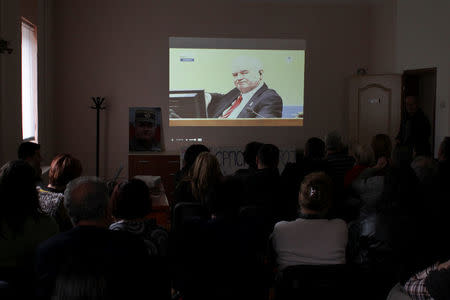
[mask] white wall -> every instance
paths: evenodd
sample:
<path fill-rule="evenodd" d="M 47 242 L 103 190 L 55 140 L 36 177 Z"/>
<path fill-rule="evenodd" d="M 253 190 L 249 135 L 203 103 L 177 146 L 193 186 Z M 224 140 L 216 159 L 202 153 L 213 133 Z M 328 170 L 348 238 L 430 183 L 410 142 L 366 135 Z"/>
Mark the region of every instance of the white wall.
<path fill-rule="evenodd" d="M 431 1 L 415 0 L 397 0 L 396 15 L 396 72 L 402 72 L 406 70 L 437 67 L 437 73 L 435 131 L 435 147 L 436 151 L 444 136 L 450 135 L 449 113 L 450 95 L 450 7 L 450 1 L 446 0 L 435 0 Z"/>
<path fill-rule="evenodd" d="M 356 5 L 310 5 L 245 3 L 233 1 L 164 1 L 81 0 L 77 1 L 55 1 L 55 92 L 53 106 L 55 110 L 55 149 L 59 152 L 69 151 L 81 159 L 87 174 L 93 174 L 95 169 L 95 111 L 89 108 L 92 96 L 106 96 L 107 110 L 101 113 L 101 176 L 112 176 L 116 168 L 128 161 L 128 106 L 152 106 L 161 107 L 164 116 L 162 133 L 166 150 L 177 151 L 177 146 L 167 142 L 170 132 L 167 115 L 168 71 L 168 36 L 224 37 L 299 38 L 307 41 L 305 93 L 305 127 L 259 128 L 186 128 L 182 132 L 187 136 L 209 136 L 208 145 L 243 146 L 252 139 L 284 146 L 303 147 L 306 139 L 312 136 L 323 136 L 331 130 L 336 129 L 346 133 L 347 128 L 346 95 L 347 78 L 355 73 L 357 68 L 368 65 L 369 26 L 367 22 L 369 11 L 368 6 Z"/>
<path fill-rule="evenodd" d="M 368 74 L 386 74 L 395 73 L 396 59 L 395 55 L 396 41 L 396 5 L 395 6 L 396 0 L 381 0 L 371 5 L 368 21 L 370 25 L 369 37 L 369 59 Z"/>
<path fill-rule="evenodd" d="M 0 37 L 10 42 L 9 47 L 13 49 L 12 54 L 0 54 L 0 144 L 0 165 L 9 160 L 17 158 L 17 147 L 21 141 L 21 76 L 20 65 L 21 55 L 20 46 L 21 42 L 20 27 L 20 10 L 19 1 L 13 0 L 0 0 Z"/>

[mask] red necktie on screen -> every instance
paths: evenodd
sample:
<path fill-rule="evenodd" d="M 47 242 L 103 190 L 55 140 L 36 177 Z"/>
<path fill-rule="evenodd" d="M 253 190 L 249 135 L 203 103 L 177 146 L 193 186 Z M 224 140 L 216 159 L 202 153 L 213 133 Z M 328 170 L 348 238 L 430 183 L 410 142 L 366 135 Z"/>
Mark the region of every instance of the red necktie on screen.
<path fill-rule="evenodd" d="M 242 95 L 241 95 L 233 102 L 232 106 L 219 118 L 228 118 L 229 116 L 237 106 L 241 103 L 242 99 Z"/>

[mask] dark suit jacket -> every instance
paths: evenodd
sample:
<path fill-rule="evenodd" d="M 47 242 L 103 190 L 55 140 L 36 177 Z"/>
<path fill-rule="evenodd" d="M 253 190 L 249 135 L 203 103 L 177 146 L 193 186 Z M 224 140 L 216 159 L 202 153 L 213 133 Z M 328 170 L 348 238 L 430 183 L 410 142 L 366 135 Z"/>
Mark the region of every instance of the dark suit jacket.
<path fill-rule="evenodd" d="M 237 117 L 238 118 L 281 118 L 283 105 L 281 97 L 273 90 L 268 88 L 266 84 L 263 85 L 252 97 Z M 240 94 L 240 92 L 237 88 L 231 89 L 231 91 L 224 95 L 220 94 L 212 94 L 212 99 L 207 109 L 209 118 L 219 118 L 222 114 Z"/>

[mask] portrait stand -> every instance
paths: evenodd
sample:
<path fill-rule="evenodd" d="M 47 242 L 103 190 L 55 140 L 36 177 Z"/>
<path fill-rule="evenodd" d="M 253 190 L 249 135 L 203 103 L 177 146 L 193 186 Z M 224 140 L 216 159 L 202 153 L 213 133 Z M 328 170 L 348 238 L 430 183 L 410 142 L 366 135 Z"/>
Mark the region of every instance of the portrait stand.
<path fill-rule="evenodd" d="M 96 97 L 92 97 L 93 103 L 94 101 L 94 106 L 91 106 L 92 109 L 96 109 L 97 113 L 96 126 L 96 176 L 99 177 L 99 137 L 100 117 L 100 110 L 103 110 L 107 107 L 102 107 L 103 101 L 104 103 L 105 98 Z"/>

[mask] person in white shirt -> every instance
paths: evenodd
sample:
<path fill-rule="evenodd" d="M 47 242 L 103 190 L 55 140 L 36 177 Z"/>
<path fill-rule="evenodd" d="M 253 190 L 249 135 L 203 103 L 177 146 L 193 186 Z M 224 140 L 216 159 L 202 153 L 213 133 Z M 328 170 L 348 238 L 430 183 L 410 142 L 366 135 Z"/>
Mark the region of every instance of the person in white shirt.
<path fill-rule="evenodd" d="M 299 195 L 300 215 L 296 220 L 288 222 L 282 221 L 275 224 L 271 239 L 277 266 L 280 271 L 289 266 L 298 265 L 325 265 L 346 264 L 345 252 L 348 236 L 348 232 L 346 222 L 340 219 L 326 219 L 325 216 L 332 203 L 332 180 L 323 172 L 314 172 L 306 176 L 302 182 Z"/>

